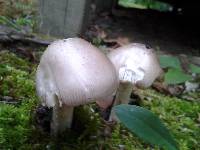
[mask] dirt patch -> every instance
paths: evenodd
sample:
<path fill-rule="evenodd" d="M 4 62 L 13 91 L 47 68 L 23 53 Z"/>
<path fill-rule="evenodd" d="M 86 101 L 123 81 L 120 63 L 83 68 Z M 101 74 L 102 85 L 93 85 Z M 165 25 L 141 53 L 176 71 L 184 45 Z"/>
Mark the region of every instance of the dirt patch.
<path fill-rule="evenodd" d="M 180 53 L 184 53 L 190 55 L 200 55 L 200 51 L 199 48 L 200 44 L 199 42 L 200 38 L 199 25 L 196 20 L 196 19 L 189 16 L 184 16 L 180 14 L 174 13 L 161 13 L 161 12 L 146 10 L 148 11 L 140 10 L 128 9 L 123 11 L 119 10 L 115 10 L 113 14 L 106 13 L 102 13 L 96 17 L 92 24 L 86 32 L 86 36 L 90 38 L 95 38 L 98 36 L 94 27 L 100 30 L 105 32 L 107 39 L 116 39 L 120 37 L 124 39 L 125 38 L 129 40 L 129 42 L 137 42 L 146 44 L 150 45 L 157 50 L 171 53 L 175 54 Z"/>

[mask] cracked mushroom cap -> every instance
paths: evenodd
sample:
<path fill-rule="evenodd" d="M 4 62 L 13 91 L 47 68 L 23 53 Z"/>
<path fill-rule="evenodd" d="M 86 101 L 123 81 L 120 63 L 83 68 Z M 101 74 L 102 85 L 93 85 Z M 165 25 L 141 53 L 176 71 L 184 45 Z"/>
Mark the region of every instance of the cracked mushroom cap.
<path fill-rule="evenodd" d="M 59 40 L 52 43 L 48 47 L 42 56 L 36 74 L 36 86 L 37 92 L 43 104 L 49 107 L 53 107 L 58 100 L 60 105 L 65 104 L 71 106 L 75 106 L 87 103 L 93 100 L 103 98 L 113 94 L 115 92 L 118 85 L 118 81 L 116 72 L 115 68 L 109 59 L 101 52 L 95 47 L 88 42 L 82 39 L 78 38 L 68 38 L 70 39 Z"/>
<path fill-rule="evenodd" d="M 130 82 L 137 85 L 141 87 L 147 87 L 151 86 L 155 79 L 161 74 L 162 70 L 159 63 L 158 59 L 153 49 L 152 49 L 148 47 L 143 44 L 137 43 L 134 43 L 127 45 L 116 49 L 109 53 L 108 56 L 112 62 L 114 64 L 119 75 L 120 82 Z"/>

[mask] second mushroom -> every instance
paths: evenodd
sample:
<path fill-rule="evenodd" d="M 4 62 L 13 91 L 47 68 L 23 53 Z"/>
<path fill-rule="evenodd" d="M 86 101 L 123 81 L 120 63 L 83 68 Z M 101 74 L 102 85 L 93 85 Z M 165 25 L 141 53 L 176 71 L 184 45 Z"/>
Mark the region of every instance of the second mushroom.
<path fill-rule="evenodd" d="M 134 86 L 143 87 L 143 88 L 151 86 L 155 79 L 160 76 L 162 70 L 159 64 L 159 62 L 154 50 L 153 49 L 148 47 L 143 44 L 137 43 L 133 43 L 128 45 L 127 45 L 116 49 L 109 53 L 108 56 L 111 61 L 114 65 L 118 74 L 120 82 L 119 89 L 118 87 L 116 98 L 114 104 L 115 105 L 122 104 L 120 103 L 127 104 L 128 104 L 133 87 Z M 107 101 L 103 102 L 99 101 L 98 104 L 105 109 L 112 104 L 112 101 Z M 112 120 L 116 120 L 116 117 L 115 117 L 112 112 L 110 119 Z"/>

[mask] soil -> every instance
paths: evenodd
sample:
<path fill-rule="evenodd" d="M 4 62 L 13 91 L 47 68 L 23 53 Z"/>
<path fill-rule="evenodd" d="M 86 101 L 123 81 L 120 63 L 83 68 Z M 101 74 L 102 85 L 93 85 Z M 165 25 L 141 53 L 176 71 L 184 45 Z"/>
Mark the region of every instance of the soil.
<path fill-rule="evenodd" d="M 122 10 L 115 10 L 110 14 L 105 12 L 98 15 L 94 20 L 92 24 L 86 32 L 86 35 L 93 38 L 98 35 L 92 33 L 94 27 L 101 31 L 105 31 L 103 38 L 110 39 L 116 39 L 120 37 L 121 40 L 126 39 L 130 42 L 137 42 L 147 44 L 151 46 L 155 49 L 159 51 L 175 54 L 182 54 L 182 53 L 190 55 L 195 55 L 200 56 L 200 49 L 199 51 L 200 44 L 200 39 L 199 22 L 198 24 L 197 19 L 191 16 L 183 15 L 180 13 L 173 12 L 169 13 L 165 13 L 161 12 L 148 10 L 128 9 L 124 9 Z"/>

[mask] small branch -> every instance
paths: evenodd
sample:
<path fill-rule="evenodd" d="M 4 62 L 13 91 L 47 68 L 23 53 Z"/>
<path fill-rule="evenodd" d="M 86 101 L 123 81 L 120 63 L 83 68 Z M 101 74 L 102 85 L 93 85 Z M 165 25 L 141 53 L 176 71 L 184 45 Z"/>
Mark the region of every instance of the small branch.
<path fill-rule="evenodd" d="M 16 105 L 20 103 L 12 98 L 14 97 L 6 96 L 0 96 L 0 103 L 5 104 L 11 104 Z"/>
<path fill-rule="evenodd" d="M 19 104 L 19 102 L 13 101 L 14 102 L 4 101 L 0 100 L 0 103 L 5 104 L 10 104 L 15 105 Z"/>
<path fill-rule="evenodd" d="M 39 36 L 28 33 L 22 33 L 15 30 L 14 29 L 3 26 L 0 25 L 0 42 L 6 43 L 11 42 L 19 41 L 25 43 L 31 43 L 41 45 L 47 46 L 48 45 L 54 40 L 56 39 L 43 39 L 40 37 Z"/>

